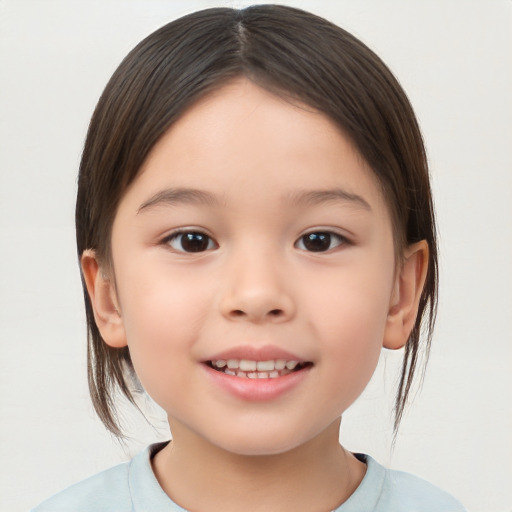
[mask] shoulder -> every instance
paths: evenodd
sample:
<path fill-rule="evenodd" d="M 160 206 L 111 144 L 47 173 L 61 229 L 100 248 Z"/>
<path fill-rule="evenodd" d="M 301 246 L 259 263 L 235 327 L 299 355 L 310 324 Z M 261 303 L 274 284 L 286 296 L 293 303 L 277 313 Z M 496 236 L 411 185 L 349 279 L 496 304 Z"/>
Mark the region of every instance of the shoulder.
<path fill-rule="evenodd" d="M 119 512 L 130 511 L 132 510 L 128 479 L 130 462 L 127 462 L 104 471 L 75 484 L 45 501 L 31 511 L 34 512 L 89 512 L 93 510 L 97 512 L 105 512 L 115 510 Z"/>
<path fill-rule="evenodd" d="M 401 471 L 385 469 L 374 460 L 368 457 L 367 462 L 369 470 L 378 468 L 382 468 L 382 484 L 378 498 L 375 512 L 399 511 L 430 512 L 435 510 L 437 512 L 467 512 L 463 505 L 451 495 L 427 481 L 412 474 Z"/>
<path fill-rule="evenodd" d="M 34 512 L 127 512 L 153 510 L 160 512 L 184 512 L 181 508 L 174 504 L 161 488 L 152 470 L 151 463 L 151 457 L 168 443 L 157 443 L 148 447 L 137 455 L 130 461 L 111 468 L 74 485 L 47 500 L 31 511 Z"/>
<path fill-rule="evenodd" d="M 366 512 L 370 510 L 375 512 L 467 512 L 464 508 L 455 498 L 428 482 L 411 474 L 399 471 L 386 469 L 371 457 L 361 454 L 356 454 L 356 457 L 367 465 L 367 472 L 359 486 L 350 498 L 334 512 Z"/>
<path fill-rule="evenodd" d="M 465 512 L 465 509 L 460 502 L 448 493 L 425 480 L 411 474 L 399 471 L 393 471 L 389 470 L 387 476 L 384 486 L 382 498 L 383 502 L 389 502 L 398 505 L 407 506 L 407 510 L 423 511 L 428 512 L 435 510 L 438 512 Z M 397 510 L 394 506 L 391 510 Z"/>

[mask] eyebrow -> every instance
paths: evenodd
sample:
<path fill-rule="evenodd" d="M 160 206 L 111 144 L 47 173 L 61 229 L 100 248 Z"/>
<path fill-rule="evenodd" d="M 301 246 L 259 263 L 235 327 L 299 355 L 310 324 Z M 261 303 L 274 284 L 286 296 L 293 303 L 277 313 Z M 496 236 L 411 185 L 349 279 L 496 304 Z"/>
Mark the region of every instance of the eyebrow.
<path fill-rule="evenodd" d="M 137 214 L 143 211 L 160 206 L 171 206 L 177 204 L 200 204 L 210 206 L 218 204 L 218 199 L 212 194 L 208 192 L 190 188 L 170 188 L 158 192 L 142 204 L 137 210 Z"/>
<path fill-rule="evenodd" d="M 317 205 L 329 202 L 345 202 L 368 211 L 372 211 L 370 204 L 361 196 L 339 188 L 334 189 L 303 191 L 297 191 L 289 195 L 287 199 L 292 203 L 302 205 Z"/>
<path fill-rule="evenodd" d="M 219 204 L 218 198 L 214 195 L 208 192 L 197 189 L 189 188 L 169 188 L 158 192 L 148 199 L 138 208 L 137 213 L 157 207 L 162 206 L 171 206 L 177 204 L 196 204 L 210 206 L 215 206 Z M 345 202 L 368 211 L 372 211 L 370 204 L 362 197 L 339 188 L 334 189 L 298 191 L 290 193 L 286 196 L 286 200 L 292 204 L 303 205 L 317 205 L 329 202 Z"/>

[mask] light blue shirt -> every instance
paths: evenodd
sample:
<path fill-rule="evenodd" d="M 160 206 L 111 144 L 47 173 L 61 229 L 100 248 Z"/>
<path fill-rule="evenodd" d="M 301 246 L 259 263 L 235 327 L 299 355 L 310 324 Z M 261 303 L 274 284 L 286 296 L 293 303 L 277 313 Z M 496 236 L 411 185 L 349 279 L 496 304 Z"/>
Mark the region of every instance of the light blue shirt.
<path fill-rule="evenodd" d="M 161 488 L 152 470 L 150 459 L 163 445 L 157 444 L 149 447 L 131 460 L 100 473 L 70 487 L 36 507 L 32 512 L 187 512 L 169 498 Z M 386 469 L 368 455 L 357 455 L 367 466 L 367 472 L 359 486 L 349 499 L 333 512 L 465 512 L 464 507 L 451 496 L 433 485 L 408 473 Z"/>

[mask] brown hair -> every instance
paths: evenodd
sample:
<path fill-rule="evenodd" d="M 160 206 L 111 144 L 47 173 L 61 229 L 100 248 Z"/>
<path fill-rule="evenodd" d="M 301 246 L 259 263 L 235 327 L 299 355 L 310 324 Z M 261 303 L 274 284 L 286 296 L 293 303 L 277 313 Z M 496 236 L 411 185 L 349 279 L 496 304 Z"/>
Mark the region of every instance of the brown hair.
<path fill-rule="evenodd" d="M 341 127 L 373 170 L 381 185 L 393 219 L 397 255 L 408 245 L 425 239 L 429 247 L 428 271 L 416 322 L 406 346 L 395 405 L 395 433 L 403 414 L 421 350 L 428 356 L 437 303 L 437 281 L 438 277 L 436 232 L 428 169 L 422 137 L 412 108 L 402 88 L 384 63 L 363 43 L 339 27 L 315 15 L 286 6 L 262 5 L 243 9 L 217 8 L 200 11 L 171 22 L 148 36 L 128 54 L 108 82 L 91 119 L 80 166 L 76 212 L 77 247 L 79 258 L 86 249 L 93 249 L 102 263 L 110 262 L 110 234 L 118 204 L 153 146 L 166 131 L 195 100 L 238 76 L 244 76 L 271 92 L 308 105 L 324 113 Z M 118 424 L 114 398 L 118 390 L 134 403 L 130 382 L 134 375 L 128 348 L 114 349 L 105 344 L 95 323 L 91 304 L 84 283 L 84 291 L 88 328 L 88 373 L 90 392 L 95 409 L 106 427 L 117 436 L 122 434 Z M 419 334 L 423 324 L 426 332 L 423 342 Z"/>

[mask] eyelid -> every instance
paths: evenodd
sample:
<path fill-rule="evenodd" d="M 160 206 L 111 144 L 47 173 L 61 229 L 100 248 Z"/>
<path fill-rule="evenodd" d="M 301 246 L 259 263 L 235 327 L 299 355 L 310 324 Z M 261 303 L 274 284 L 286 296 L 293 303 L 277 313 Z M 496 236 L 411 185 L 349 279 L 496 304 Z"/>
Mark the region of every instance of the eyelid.
<path fill-rule="evenodd" d="M 306 252 L 311 253 L 329 253 L 337 249 L 342 246 L 352 245 L 353 244 L 352 240 L 345 235 L 332 228 L 324 228 L 320 227 L 316 228 L 310 229 L 304 232 L 299 236 L 294 244 L 294 246 Z M 311 251 L 306 248 L 297 247 L 304 237 L 313 234 L 321 234 L 327 234 L 338 239 L 339 243 L 335 245 L 335 246 L 324 251 Z"/>
<path fill-rule="evenodd" d="M 173 250 L 179 253 L 188 254 L 199 254 L 207 252 L 218 248 L 219 245 L 213 237 L 205 229 L 191 226 L 189 227 L 184 227 L 178 228 L 174 230 L 167 234 L 161 239 L 160 244 L 169 247 Z M 178 249 L 171 246 L 171 244 L 169 243 L 181 235 L 191 233 L 203 235 L 209 239 L 209 241 L 213 243 L 214 247 L 208 248 L 202 251 L 187 251 Z"/>

